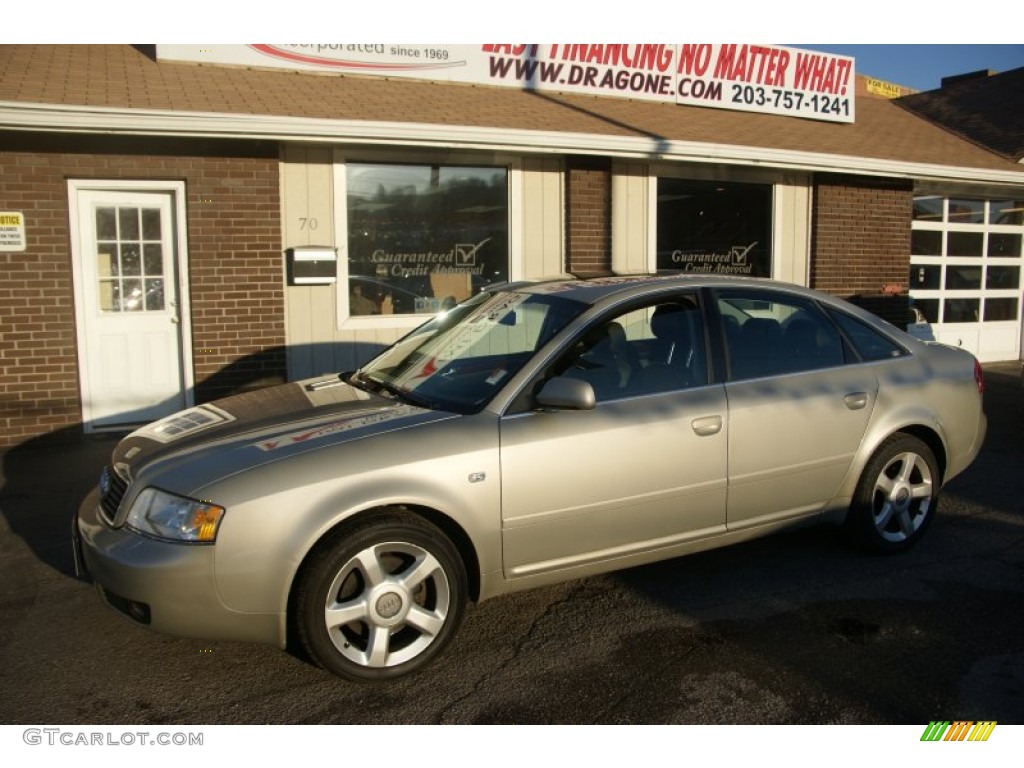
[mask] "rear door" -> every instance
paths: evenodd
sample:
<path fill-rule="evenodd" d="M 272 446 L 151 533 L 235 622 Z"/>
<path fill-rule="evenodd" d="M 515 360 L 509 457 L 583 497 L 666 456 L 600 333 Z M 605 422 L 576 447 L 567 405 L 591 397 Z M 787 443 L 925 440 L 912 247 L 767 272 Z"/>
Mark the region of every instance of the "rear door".
<path fill-rule="evenodd" d="M 718 290 L 717 303 L 725 327 L 726 353 L 730 374 L 725 389 L 728 402 L 730 425 L 728 456 L 729 474 L 727 528 L 735 530 L 817 512 L 834 496 L 846 474 L 863 437 L 877 397 L 878 383 L 870 366 L 848 361 L 840 334 L 814 301 L 782 292 L 742 290 Z"/>

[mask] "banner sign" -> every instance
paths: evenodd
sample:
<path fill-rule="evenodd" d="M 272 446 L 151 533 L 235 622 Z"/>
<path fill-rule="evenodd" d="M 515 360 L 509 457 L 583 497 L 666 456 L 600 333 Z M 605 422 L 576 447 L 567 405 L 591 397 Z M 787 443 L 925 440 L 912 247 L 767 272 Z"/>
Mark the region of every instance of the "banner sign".
<path fill-rule="evenodd" d="M 854 58 L 780 46 L 735 44 L 558 44 L 414 45 L 382 44 L 220 45 L 157 45 L 157 57 L 163 61 L 184 61 L 422 79 L 638 99 L 849 123 L 854 121 Z"/>

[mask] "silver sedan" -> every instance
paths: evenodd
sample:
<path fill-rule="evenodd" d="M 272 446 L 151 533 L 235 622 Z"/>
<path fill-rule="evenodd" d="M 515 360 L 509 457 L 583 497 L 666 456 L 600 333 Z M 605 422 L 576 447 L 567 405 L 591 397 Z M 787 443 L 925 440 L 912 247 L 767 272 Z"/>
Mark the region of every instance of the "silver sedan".
<path fill-rule="evenodd" d="M 286 644 L 295 639 L 320 666 L 351 680 L 382 680 L 413 671 L 437 656 L 456 631 L 467 601 L 719 547 L 809 522 L 835 521 L 857 545 L 882 553 L 898 552 L 918 541 L 935 514 L 941 486 L 971 464 L 985 436 L 980 365 L 964 351 L 918 340 L 841 300 L 784 283 L 727 278 L 635 277 L 514 284 L 490 289 L 422 325 L 359 370 L 293 383 L 198 406 L 137 430 L 118 445 L 96 491 L 81 505 L 74 529 L 80 558 L 107 603 L 131 619 L 161 632 L 193 637 Z"/>

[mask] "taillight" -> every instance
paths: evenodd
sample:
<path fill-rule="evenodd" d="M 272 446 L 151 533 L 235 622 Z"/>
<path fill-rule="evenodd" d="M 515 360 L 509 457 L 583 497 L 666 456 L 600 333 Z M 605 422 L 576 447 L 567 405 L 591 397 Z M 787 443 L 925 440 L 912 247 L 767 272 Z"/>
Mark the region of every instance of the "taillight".
<path fill-rule="evenodd" d="M 980 362 L 975 358 L 974 367 L 974 375 L 979 392 L 979 393 L 983 393 L 985 388 L 984 383 L 983 371 Z"/>

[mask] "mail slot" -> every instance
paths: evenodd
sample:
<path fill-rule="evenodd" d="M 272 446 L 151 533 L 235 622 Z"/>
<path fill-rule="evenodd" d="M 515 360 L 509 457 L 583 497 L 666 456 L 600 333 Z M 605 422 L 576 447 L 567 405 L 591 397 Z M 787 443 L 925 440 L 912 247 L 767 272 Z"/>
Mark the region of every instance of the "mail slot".
<path fill-rule="evenodd" d="M 337 248 L 322 246 L 301 246 L 285 249 L 287 280 L 289 285 L 325 285 L 335 283 L 337 278 Z"/>

